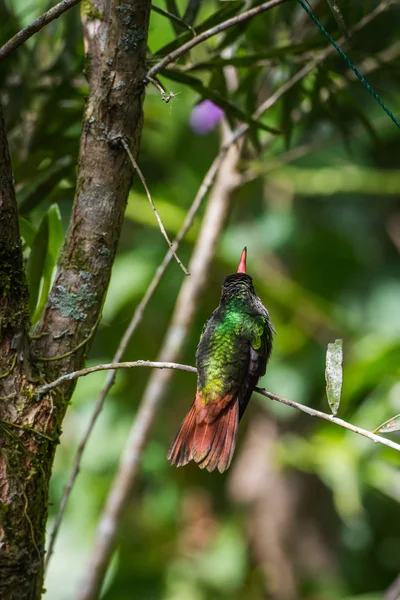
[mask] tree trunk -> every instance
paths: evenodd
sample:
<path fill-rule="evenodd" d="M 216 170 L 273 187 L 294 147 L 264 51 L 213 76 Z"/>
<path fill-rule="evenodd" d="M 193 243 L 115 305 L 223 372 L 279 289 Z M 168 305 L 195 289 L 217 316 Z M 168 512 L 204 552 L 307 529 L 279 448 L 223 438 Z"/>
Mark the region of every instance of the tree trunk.
<path fill-rule="evenodd" d="M 3 120 L 0 121 L 0 397 L 0 599 L 5 600 L 38 600 L 41 596 L 49 479 L 64 416 L 75 384 L 68 384 L 44 397 L 37 398 L 36 388 L 64 373 L 81 368 L 100 318 L 122 225 L 124 211 L 132 179 L 132 167 L 120 140 L 125 138 L 136 158 L 138 154 L 142 127 L 146 45 L 150 8 L 150 0 L 138 0 L 121 3 L 116 0 L 95 0 L 84 4 L 83 22 L 90 89 L 82 130 L 77 186 L 72 215 L 53 286 L 42 317 L 33 337 L 29 339 L 28 292 L 24 273 L 11 166 Z"/>

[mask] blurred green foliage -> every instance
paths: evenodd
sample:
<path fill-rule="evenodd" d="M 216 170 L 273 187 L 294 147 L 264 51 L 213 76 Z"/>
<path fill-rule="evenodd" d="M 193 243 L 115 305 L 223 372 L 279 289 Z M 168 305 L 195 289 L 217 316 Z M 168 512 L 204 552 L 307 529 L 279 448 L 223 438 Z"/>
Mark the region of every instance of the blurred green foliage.
<path fill-rule="evenodd" d="M 199 300 L 198 312 L 181 361 L 192 365 L 201 327 L 218 302 L 221 282 L 235 267 L 243 245 L 249 248 L 248 269 L 278 331 L 273 356 L 262 385 L 283 396 L 329 411 L 324 391 L 325 347 L 337 337 L 344 338 L 344 384 L 339 416 L 370 430 L 400 411 L 400 200 L 400 134 L 361 84 L 350 78 L 346 66 L 336 54 L 311 73 L 260 120 L 284 132 L 279 137 L 254 128 L 241 165 L 245 179 L 233 196 L 230 214 L 209 279 L 208 293 Z M 279 568 L 284 562 L 295 580 L 296 600 L 378 600 L 400 570 L 400 456 L 392 450 L 254 395 L 242 427 L 234 464 L 226 476 L 204 473 L 192 465 L 176 471 L 165 460 L 166 449 L 194 394 L 195 378 L 177 371 L 156 424 L 129 507 L 102 596 L 103 600 L 220 600 L 284 598 Z M 260 99 L 273 92 L 327 43 L 301 8 L 289 2 L 200 46 L 177 64 L 163 83 L 178 96 L 166 106 L 155 88 L 148 87 L 140 165 L 168 232 L 175 234 L 218 147 L 218 132 L 199 138 L 188 128 L 191 110 L 208 88 L 237 108 L 228 118 L 253 112 Z M 0 97 L 5 111 L 28 270 L 36 298 L 31 312 L 37 316 L 47 291 L 59 245 L 58 210 L 66 229 L 73 201 L 81 122 L 87 89 L 79 11 L 76 7 L 41 31 L 0 66 Z M 71 497 L 46 584 L 48 600 L 69 600 L 80 581 L 98 518 L 149 372 L 119 372 L 84 457 L 81 473 Z M 103 316 L 88 363 L 109 361 L 166 248 L 137 177 L 129 199 L 124 227 Z M 368 79 L 396 115 L 400 113 L 400 52 L 397 41 L 400 10 L 396 4 L 353 37 L 349 54 L 355 64 L 369 66 Z M 50 531 L 75 452 L 106 374 L 99 372 L 79 382 L 66 418 L 51 485 Z M 126 360 L 154 359 L 169 320 L 183 275 L 175 262 L 169 269 L 128 349 Z M 250 471 L 265 461 L 271 467 L 261 484 L 274 486 L 272 494 L 246 505 L 238 500 L 243 479 L 242 450 L 251 446 L 251 433 L 264 414 L 278 432 L 271 450 L 254 451 Z M 48 7 L 48 1 L 4 0 L 0 2 L 1 44 Z M 191 32 L 176 33 L 168 18 L 153 12 L 150 26 L 149 65 L 191 36 Z M 239 0 L 225 3 L 202 2 L 194 24 L 197 33 L 250 5 Z M 378 4 L 373 0 L 337 2 L 348 30 Z M 37 233 L 52 216 L 55 220 L 45 249 L 39 247 L 41 273 L 29 271 Z M 275 493 L 297 507 L 288 532 L 271 503 Z M 341 33 L 327 2 L 314 4 L 315 14 L 333 35 Z M 239 83 L 237 90 L 229 93 L 223 84 L 222 65 L 236 65 Z M 187 265 L 199 227 L 201 214 L 178 252 Z M 263 505 L 272 536 L 257 540 L 257 519 Z M 275 560 L 273 550 L 282 546 L 285 560 Z M 185 0 L 167 4 L 185 13 Z M 234 49 L 230 58 L 220 54 L 228 46 Z M 183 70 L 200 81 L 191 85 Z"/>

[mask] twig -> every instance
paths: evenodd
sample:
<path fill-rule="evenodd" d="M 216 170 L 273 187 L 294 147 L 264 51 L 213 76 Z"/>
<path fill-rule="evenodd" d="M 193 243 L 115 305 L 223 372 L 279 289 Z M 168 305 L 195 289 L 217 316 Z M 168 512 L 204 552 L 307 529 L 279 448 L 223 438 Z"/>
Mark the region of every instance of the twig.
<path fill-rule="evenodd" d="M 145 179 L 126 141 L 122 137 L 121 142 L 131 161 L 134 168 L 138 174 L 144 188 L 150 204 L 154 213 L 160 228 L 161 232 L 167 243 L 177 262 L 187 277 L 189 273 L 177 255 L 170 240 L 157 210 L 152 199 L 152 198 Z"/>
<path fill-rule="evenodd" d="M 39 388 L 36 392 L 40 395 L 44 394 L 65 382 L 77 379 L 99 371 L 143 367 L 161 369 L 179 370 L 192 373 L 198 373 L 196 367 L 188 365 L 171 362 L 163 362 L 138 360 L 133 362 L 125 362 L 101 364 L 76 371 L 62 376 L 54 381 Z M 364 429 L 351 424 L 337 417 L 285 398 L 268 391 L 263 388 L 255 387 L 254 391 L 272 400 L 296 409 L 313 417 L 317 417 L 327 421 L 365 437 L 376 443 L 382 444 L 400 452 L 400 444 L 394 442 L 388 439 Z M 38 431 L 33 430 L 28 427 L 21 427 L 14 424 L 2 421 L 8 425 L 35 432 L 36 433 L 53 441 L 55 440 Z"/>
<path fill-rule="evenodd" d="M 64 375 L 52 382 L 43 386 L 37 390 L 37 394 L 42 395 L 59 386 L 65 382 L 77 379 L 99 371 L 136 368 L 143 367 L 161 369 L 179 370 L 192 373 L 198 373 L 196 367 L 179 363 L 138 360 L 133 362 L 126 362 L 101 364 L 76 371 Z M 388 439 L 364 429 L 351 424 L 344 420 L 327 413 L 314 409 L 310 407 L 282 397 L 266 390 L 263 388 L 255 387 L 254 391 L 259 394 L 272 400 L 296 409 L 313 417 L 317 417 L 332 423 L 367 438 L 376 443 L 382 444 L 400 452 L 400 444 L 394 442 Z M 40 432 L 32 429 L 28 427 L 24 427 L 3 421 L 5 424 L 22 429 L 32 431 L 54 442 L 54 440 Z"/>
<path fill-rule="evenodd" d="M 126 368 L 146 367 L 164 369 L 174 369 L 183 370 L 189 372 L 197 372 L 195 367 L 169 362 L 159 362 L 139 360 L 138 361 L 130 362 L 105 363 L 75 371 L 61 376 L 52 382 L 39 388 L 36 392 L 39 398 L 50 391 L 66 382 L 72 381 L 98 371 L 111 370 Z"/>
<path fill-rule="evenodd" d="M 196 36 L 175 50 L 171 52 L 149 70 L 147 77 L 153 77 L 156 75 L 169 64 L 184 54 L 197 45 L 217 34 L 233 26 L 246 21 L 257 15 L 285 2 L 287 0 L 270 0 L 264 3 L 227 20 L 207 30 Z"/>
<path fill-rule="evenodd" d="M 160 81 L 156 78 L 148 77 L 147 75 L 147 81 L 156 87 L 161 94 L 162 99 L 165 103 L 169 103 L 171 99 L 175 98 L 177 94 L 176 94 L 172 92 L 167 93 Z"/>
<path fill-rule="evenodd" d="M 16 34 L 0 48 L 0 62 L 1 62 L 26 41 L 49 23 L 60 16 L 69 9 L 78 4 L 82 0 L 63 0 L 39 17 L 29 25 Z"/>
<path fill-rule="evenodd" d="M 96 407 L 92 415 L 83 437 L 80 442 L 69 479 L 63 490 L 63 494 L 51 534 L 48 548 L 45 560 L 45 570 L 47 571 L 51 557 L 54 551 L 55 542 L 74 483 L 79 473 L 81 460 L 85 448 L 98 416 L 102 409 L 105 399 L 114 380 L 116 369 L 143 367 L 158 368 L 162 369 L 167 368 L 183 370 L 190 372 L 196 372 L 196 368 L 184 365 L 147 361 L 136 361 L 134 362 L 115 362 L 107 364 L 103 364 L 81 370 L 75 372 L 59 378 L 53 382 L 44 386 L 37 391 L 39 396 L 46 393 L 66 381 L 89 375 L 94 372 L 104 370 L 110 370 L 110 373 L 96 403 Z M 120 357 L 123 353 L 125 349 L 119 352 Z M 125 343 L 127 344 L 130 338 L 130 336 Z"/>
<path fill-rule="evenodd" d="M 11 365 L 10 366 L 5 372 L 0 374 L 0 379 L 8 377 L 13 370 L 15 366 L 17 357 L 17 353 L 14 353 L 14 355 L 11 361 Z"/>
<path fill-rule="evenodd" d="M 353 425 L 341 419 L 334 416 L 287 399 L 283 398 L 264 389 L 256 387 L 254 391 L 272 400 L 286 405 L 301 411 L 313 417 L 317 417 L 324 420 L 331 422 L 341 427 L 372 440 L 373 442 L 382 444 L 400 452 L 400 445 L 390 440 L 361 428 Z"/>

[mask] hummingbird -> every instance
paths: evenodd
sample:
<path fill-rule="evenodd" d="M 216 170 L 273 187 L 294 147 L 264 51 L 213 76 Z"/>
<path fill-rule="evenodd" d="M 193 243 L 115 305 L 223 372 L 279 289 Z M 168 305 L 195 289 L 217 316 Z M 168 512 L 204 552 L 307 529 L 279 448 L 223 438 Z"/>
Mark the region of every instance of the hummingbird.
<path fill-rule="evenodd" d="M 259 378 L 265 374 L 267 363 L 271 355 L 274 329 L 270 320 L 269 314 L 254 290 L 252 279 L 246 272 L 247 248 L 243 248 L 237 272 L 226 277 L 223 283 L 220 303 L 204 326 L 196 353 L 197 379 L 197 389 L 195 399 L 170 447 L 167 457 L 171 464 L 182 467 L 193 460 L 201 469 L 205 468 L 210 472 L 217 468 L 222 473 L 230 466 L 235 448 L 238 424 L 244 413 Z"/>

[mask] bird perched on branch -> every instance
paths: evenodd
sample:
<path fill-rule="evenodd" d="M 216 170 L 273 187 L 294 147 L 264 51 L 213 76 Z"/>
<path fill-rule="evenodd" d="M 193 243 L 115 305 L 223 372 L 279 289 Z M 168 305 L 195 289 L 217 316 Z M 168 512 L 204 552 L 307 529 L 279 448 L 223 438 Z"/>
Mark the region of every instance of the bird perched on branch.
<path fill-rule="evenodd" d="M 268 312 L 255 292 L 251 278 L 246 272 L 247 248 L 242 253 L 237 272 L 225 278 L 220 303 L 204 327 L 196 354 L 196 362 L 198 377 L 196 397 L 169 449 L 168 458 L 173 465 L 182 466 L 193 460 L 200 467 L 212 472 L 216 467 L 222 473 L 229 467 L 235 449 L 238 424 L 243 415 L 258 380 L 265 372 L 272 348 L 273 327 Z"/>

